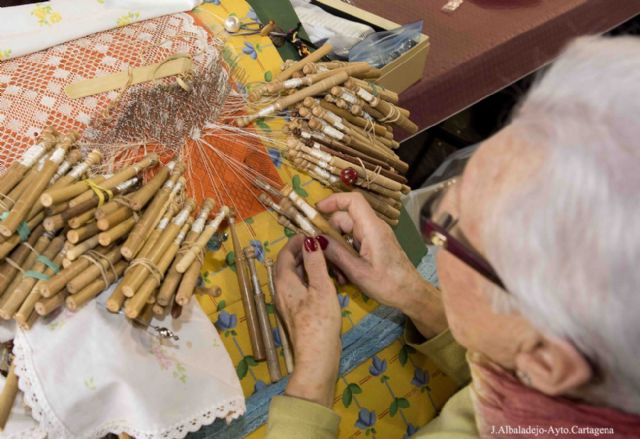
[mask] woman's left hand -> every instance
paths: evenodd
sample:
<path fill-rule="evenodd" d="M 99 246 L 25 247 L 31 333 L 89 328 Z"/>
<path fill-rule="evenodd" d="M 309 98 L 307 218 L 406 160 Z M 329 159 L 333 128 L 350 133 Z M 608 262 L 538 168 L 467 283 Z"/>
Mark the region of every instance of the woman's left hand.
<path fill-rule="evenodd" d="M 341 321 L 340 307 L 333 282 L 329 275 L 326 263 L 319 240 L 297 236 L 291 239 L 278 255 L 275 280 L 277 291 L 276 305 L 287 327 L 294 348 L 295 367 L 286 389 L 286 394 L 315 402 L 330 407 L 332 403 L 338 374 L 341 345 L 340 337 Z"/>

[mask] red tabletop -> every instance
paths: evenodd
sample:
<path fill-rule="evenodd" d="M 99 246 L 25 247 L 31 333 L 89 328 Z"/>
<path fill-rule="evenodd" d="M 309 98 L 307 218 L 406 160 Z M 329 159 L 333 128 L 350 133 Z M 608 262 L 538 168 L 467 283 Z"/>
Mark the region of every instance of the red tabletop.
<path fill-rule="evenodd" d="M 423 79 L 401 94 L 401 104 L 411 111 L 413 119 L 422 130 L 436 124 L 532 72 L 554 59 L 569 40 L 580 35 L 603 33 L 640 13 L 640 0 L 467 0 L 453 13 L 445 13 L 441 9 L 447 0 L 351 0 L 354 5 L 401 24 L 405 24 L 424 18 L 424 33 L 430 37 L 431 48 L 428 55 Z"/>

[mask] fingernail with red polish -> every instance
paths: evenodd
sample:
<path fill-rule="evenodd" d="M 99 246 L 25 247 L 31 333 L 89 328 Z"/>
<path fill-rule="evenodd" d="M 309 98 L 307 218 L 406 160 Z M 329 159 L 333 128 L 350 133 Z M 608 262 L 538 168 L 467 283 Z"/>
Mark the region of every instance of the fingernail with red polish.
<path fill-rule="evenodd" d="M 320 235 L 316 237 L 316 238 L 319 243 L 322 250 L 326 250 L 326 249 L 329 244 L 329 240 L 328 242 L 327 238 L 322 235 Z"/>
<path fill-rule="evenodd" d="M 308 252 L 313 252 L 317 250 L 318 246 L 318 245 L 315 239 L 308 237 L 304 239 L 304 249 Z"/>

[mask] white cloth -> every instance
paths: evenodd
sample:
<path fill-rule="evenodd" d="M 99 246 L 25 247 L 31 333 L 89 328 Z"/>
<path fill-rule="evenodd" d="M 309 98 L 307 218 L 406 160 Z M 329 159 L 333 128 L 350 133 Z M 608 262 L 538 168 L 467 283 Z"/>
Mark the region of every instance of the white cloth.
<path fill-rule="evenodd" d="M 184 309 L 181 317 L 152 323 L 172 329 L 179 337 L 178 341 L 162 341 L 150 331 L 134 327 L 124 316 L 108 313 L 101 304 L 110 293 L 110 289 L 75 313 L 65 310 L 51 320 L 37 322 L 30 331 L 17 330 L 14 347 L 16 370 L 25 399 L 41 429 L 47 432 L 50 439 L 76 438 L 81 439 L 101 438 L 108 433 L 126 432 L 138 439 L 164 438 L 169 439 L 180 438 L 220 418 L 229 421 L 245 413 L 245 403 L 240 383 L 228 354 L 212 324 L 194 300 Z"/>
<path fill-rule="evenodd" d="M 160 16 L 190 10 L 202 3 L 202 0 L 52 0 L 46 2 L 10 7 L 0 8 L 0 61 L 32 53 L 85 36 L 117 27 Z"/>
<path fill-rule="evenodd" d="M 18 392 L 8 420 L 3 431 L 0 434 L 0 438 L 5 439 L 45 439 L 47 435 L 45 431 L 41 429 L 31 416 L 31 410 L 24 404 L 22 392 Z M 0 390 L 4 387 L 6 378 L 0 375 Z"/>

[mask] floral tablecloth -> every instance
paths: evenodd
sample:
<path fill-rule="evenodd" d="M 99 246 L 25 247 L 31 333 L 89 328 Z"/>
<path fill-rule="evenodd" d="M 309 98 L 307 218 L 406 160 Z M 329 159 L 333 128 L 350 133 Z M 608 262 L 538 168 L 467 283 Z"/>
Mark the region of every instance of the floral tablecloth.
<path fill-rule="evenodd" d="M 385 438 L 408 437 L 431 419 L 455 390 L 455 385 L 431 363 L 404 344 L 401 337 L 403 318 L 397 311 L 381 306 L 352 287 L 340 287 L 339 293 L 343 322 L 343 353 L 341 363 L 341 374 L 336 391 L 333 408 L 341 417 L 340 438 L 367 436 Z M 213 438 L 264 437 L 269 399 L 284 390 L 286 380 L 269 386 L 267 363 L 257 361 L 252 357 L 244 313 L 236 280 L 233 251 L 230 242 L 223 241 L 210 248 L 203 271 L 203 280 L 206 287 L 221 286 L 221 297 L 198 296 L 199 303 L 220 332 L 233 361 L 247 399 L 247 415 L 228 426 L 217 423 L 198 432 L 192 437 Z M 244 70 L 248 81 L 270 81 L 279 70 L 281 58 L 268 38 L 257 36 L 227 37 L 225 55 L 227 62 Z M 271 214 L 263 212 L 248 219 L 239 229 L 240 240 L 245 243 L 250 242 L 257 250 L 258 258 L 274 258 L 290 236 L 290 232 L 277 223 Z M 255 13 L 244 0 L 217 0 L 208 2 L 191 12 L 197 21 L 213 34 L 223 37 L 221 22 L 233 13 L 243 19 L 256 19 Z M 279 152 L 273 148 L 269 155 L 283 182 L 290 183 L 299 194 L 314 203 L 331 193 L 315 181 L 283 164 Z M 405 214 L 398 228 L 403 248 L 413 247 L 412 258 L 417 265 L 425 251 L 412 223 Z M 279 135 L 284 119 L 259 120 L 256 128 L 266 134 Z M 426 255 L 420 267 L 426 277 L 434 281 L 435 272 L 431 259 Z M 259 266 L 262 281 L 266 286 L 266 272 Z M 281 352 L 281 370 L 286 370 Z M 273 306 L 268 308 L 273 317 Z M 279 334 L 274 332 L 277 344 Z"/>

